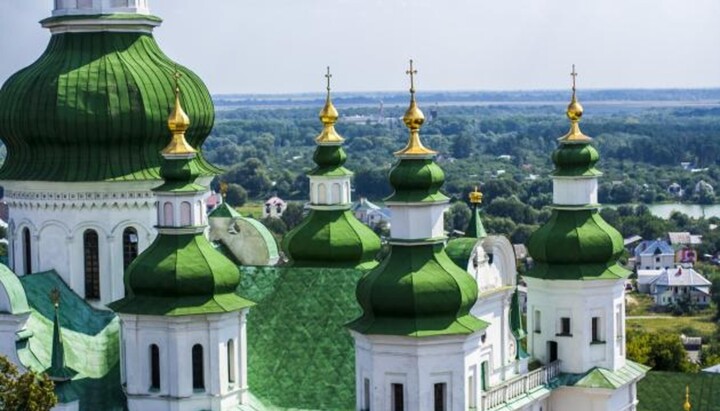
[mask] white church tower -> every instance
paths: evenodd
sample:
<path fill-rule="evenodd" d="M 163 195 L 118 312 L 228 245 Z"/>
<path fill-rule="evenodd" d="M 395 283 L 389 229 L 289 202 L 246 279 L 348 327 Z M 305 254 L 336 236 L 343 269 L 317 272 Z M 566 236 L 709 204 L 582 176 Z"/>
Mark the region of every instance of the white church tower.
<path fill-rule="evenodd" d="M 209 189 L 198 181 L 200 171 L 194 162 L 197 152 L 186 140 L 184 134 L 189 126 L 189 119 L 182 109 L 178 88 L 174 109 L 167 123 L 173 135 L 171 143 L 162 151 L 164 161 L 160 172 L 166 182 L 155 190 L 158 200 L 158 235 L 152 245 L 135 260 L 124 275 L 128 293 L 125 298 L 109 305 L 121 319 L 121 369 L 130 411 L 218 411 L 235 410 L 248 399 L 247 370 L 246 314 L 252 303 L 234 293 L 240 281 L 240 271 L 236 265 L 212 246 L 204 235 L 206 229 L 204 196 Z"/>
<path fill-rule="evenodd" d="M 214 119 L 214 109 L 208 90 L 197 76 L 167 58 L 153 39 L 152 30 L 161 23 L 160 19 L 149 14 L 147 0 L 56 0 L 52 16 L 41 22 L 52 34 L 49 46 L 36 62 L 12 76 L 0 90 L 0 135 L 7 149 L 7 158 L 0 170 L 0 180 L 9 209 L 9 266 L 20 276 L 54 269 L 76 293 L 99 308 L 124 296 L 123 271 L 155 238 L 155 194 L 150 190 L 161 182 L 159 170 L 162 159 L 159 153 L 165 144 L 163 124 L 173 98 L 172 74 L 176 67 L 184 75 L 181 81 L 188 110 L 194 121 L 187 134 L 188 142 L 197 149 L 209 133 Z M 201 181 L 208 182 L 215 170 L 199 153 L 192 162 L 198 167 Z"/>
<path fill-rule="evenodd" d="M 415 72 L 410 61 L 411 101 L 403 120 L 411 132 L 407 147 L 395 154 L 398 159 L 390 174 L 390 181 L 395 191 L 385 202 L 392 210 L 390 255 L 359 281 L 357 288 L 357 297 L 364 314 L 348 325 L 355 340 L 356 364 L 356 410 L 422 411 L 463 411 L 477 406 L 481 385 L 478 377 L 480 373 L 479 352 L 487 324 L 469 313 L 477 297 L 477 284 L 468 273 L 454 264 L 444 251 L 443 214 L 449 199 L 439 191 L 444 181 L 443 171 L 433 160 L 436 153 L 423 146 L 418 133 L 425 118 L 416 103 L 412 81 Z"/>
<path fill-rule="evenodd" d="M 575 72 L 573 68 L 573 96 L 566 113 L 571 122 L 571 131 L 559 140 L 559 147 L 553 154 L 553 161 L 556 167 L 553 176 L 553 210 L 549 221 L 534 233 L 529 242 L 529 250 L 535 265 L 524 277 L 527 283 L 528 348 L 532 356 L 547 364 L 559 361 L 560 372 L 577 376 L 576 382 L 554 390 L 551 399 L 552 409 L 560 411 L 585 409 L 615 411 L 622 410 L 634 410 L 636 403 L 636 382 L 644 376 L 646 368 L 625 359 L 625 317 L 624 294 L 625 281 L 631 272 L 616 264 L 623 249 L 623 239 L 618 231 L 604 221 L 600 215 L 597 197 L 599 172 L 595 167 L 599 157 L 598 151 L 591 145 L 591 139 L 580 132 L 579 123 L 583 110 L 575 95 Z"/>

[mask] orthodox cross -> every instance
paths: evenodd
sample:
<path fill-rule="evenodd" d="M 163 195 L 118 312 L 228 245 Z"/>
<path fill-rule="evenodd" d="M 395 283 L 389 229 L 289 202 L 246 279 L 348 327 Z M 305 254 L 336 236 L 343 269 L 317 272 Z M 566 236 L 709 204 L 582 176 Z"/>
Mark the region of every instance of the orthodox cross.
<path fill-rule="evenodd" d="M 413 68 L 413 61 L 411 58 L 409 61 L 410 66 L 409 70 L 406 71 L 406 74 L 410 76 L 410 80 L 411 84 L 410 92 L 413 94 L 415 93 L 414 82 L 414 75 L 418 74 L 417 73 L 417 70 Z"/>
<path fill-rule="evenodd" d="M 327 68 L 327 72 L 324 76 L 327 80 L 327 90 L 329 96 L 331 89 L 331 81 L 332 75 L 330 71 L 330 67 L 328 65 Z"/>
<path fill-rule="evenodd" d="M 570 75 L 572 76 L 573 80 L 573 84 L 572 88 L 573 92 L 576 90 L 576 78 L 578 75 L 578 74 L 575 69 L 575 65 L 573 63 L 572 68 L 572 72 Z"/>

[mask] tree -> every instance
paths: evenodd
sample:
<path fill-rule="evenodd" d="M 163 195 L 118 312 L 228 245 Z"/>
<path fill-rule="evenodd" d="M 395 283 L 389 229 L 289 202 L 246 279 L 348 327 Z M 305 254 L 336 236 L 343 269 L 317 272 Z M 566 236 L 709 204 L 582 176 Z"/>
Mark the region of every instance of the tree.
<path fill-rule="evenodd" d="M 451 205 L 449 209 L 445 213 L 445 231 L 451 232 L 454 230 L 465 231 L 470 220 L 471 216 L 471 210 L 463 201 L 457 201 Z"/>
<path fill-rule="evenodd" d="M 461 134 L 456 136 L 452 144 L 452 156 L 456 158 L 461 159 L 468 158 L 472 154 L 472 150 L 473 140 L 471 136 L 467 134 Z"/>
<path fill-rule="evenodd" d="M 643 331 L 629 329 L 627 333 L 626 348 L 627 358 L 651 367 L 656 371 L 692 372 L 697 370 L 697 365 L 690 362 L 687 356 L 685 349 L 679 336 L 670 332 L 650 333 Z"/>
<path fill-rule="evenodd" d="M 31 371 L 21 374 L 15 365 L 10 362 L 7 358 L 0 356 L 0 409 L 7 411 L 48 411 L 54 407 L 57 403 L 57 399 L 54 393 L 54 383 L 45 375 L 39 375 Z"/>
<path fill-rule="evenodd" d="M 295 202 L 288 202 L 286 208 L 283 212 L 281 219 L 285 223 L 287 231 L 290 230 L 297 226 L 303 219 L 303 208 L 302 204 Z"/>
<path fill-rule="evenodd" d="M 225 200 L 228 204 L 234 207 L 239 207 L 245 204 L 248 198 L 248 194 L 246 190 L 239 184 L 232 183 L 228 185 Z"/>

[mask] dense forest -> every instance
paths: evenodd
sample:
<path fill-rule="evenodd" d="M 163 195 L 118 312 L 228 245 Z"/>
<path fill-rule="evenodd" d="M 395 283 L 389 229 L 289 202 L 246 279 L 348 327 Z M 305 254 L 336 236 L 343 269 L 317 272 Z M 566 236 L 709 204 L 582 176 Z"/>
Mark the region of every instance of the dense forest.
<path fill-rule="evenodd" d="M 439 152 L 437 160 L 446 173 L 445 191 L 453 200 L 465 200 L 473 186 L 480 186 L 485 195 L 484 208 L 489 231 L 511 235 L 514 242 L 524 242 L 535 227 L 548 217 L 552 194 L 550 175 L 553 168 L 550 158 L 557 141 L 568 129 L 561 93 L 539 92 L 539 97 L 509 95 L 504 101 L 464 102 L 465 94 L 452 94 L 453 98 L 431 95 L 425 105 L 420 95 L 419 103 L 427 119 L 421 133 L 424 143 Z M 720 189 L 720 94 L 716 91 L 680 93 L 687 102 L 661 103 L 675 95 L 673 91 L 639 93 L 634 101 L 602 100 L 622 97 L 597 91 L 584 103 L 586 115 L 581 124 L 583 131 L 594 138 L 601 155 L 599 167 L 604 173 L 599 192 L 600 202 L 608 204 L 646 204 L 670 201 L 709 204 L 716 202 L 715 186 Z M 203 148 L 207 158 L 228 171 L 218 178 L 231 184 L 232 200 L 237 204 L 249 200 L 260 200 L 274 194 L 286 199 L 301 201 L 308 199 L 305 173 L 313 167 L 314 139 L 322 128 L 316 116 L 323 99 L 309 98 L 262 100 L 263 104 L 251 105 L 256 99 L 221 99 L 215 128 Z M 400 120 L 406 106 L 403 95 L 385 95 L 372 106 L 367 97 L 336 99 L 341 118 L 336 128 L 346 139 L 347 167 L 354 171 L 354 198 L 365 197 L 378 202 L 391 193 L 386 176 L 394 161 L 393 153 L 405 144 L 408 132 Z M 666 221 L 653 217 L 643 207 L 635 211 L 608 209 L 604 211 L 625 235 L 639 234 L 650 239 L 679 226 L 679 219 Z M 470 210 L 463 201 L 451 206 L 447 229 L 463 229 Z M 518 104 L 519 96 L 529 101 Z"/>

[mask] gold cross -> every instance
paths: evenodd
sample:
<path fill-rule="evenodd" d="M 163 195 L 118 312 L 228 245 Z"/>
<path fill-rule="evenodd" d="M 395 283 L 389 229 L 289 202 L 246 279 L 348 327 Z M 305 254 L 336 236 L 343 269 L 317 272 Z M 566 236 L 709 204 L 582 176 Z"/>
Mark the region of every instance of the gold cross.
<path fill-rule="evenodd" d="M 414 75 L 418 74 L 417 73 L 417 70 L 413 68 L 413 60 L 411 59 L 409 60 L 410 66 L 409 70 L 406 71 L 406 74 L 410 76 L 411 87 L 410 90 L 411 93 L 415 93 L 414 82 Z"/>
<path fill-rule="evenodd" d="M 330 67 L 328 65 L 327 68 L 327 72 L 325 75 L 325 76 L 327 80 L 327 88 L 328 96 L 331 90 L 331 81 L 332 75 L 330 71 Z"/>
<path fill-rule="evenodd" d="M 59 306 L 60 298 L 60 292 L 58 288 L 56 286 L 50 293 L 50 298 L 56 308 Z"/>
<path fill-rule="evenodd" d="M 572 90 L 575 91 L 576 89 L 576 78 L 578 75 L 578 74 L 575 69 L 575 65 L 573 63 L 572 68 L 572 73 L 569 75 L 571 75 L 573 79 L 573 83 Z"/>

